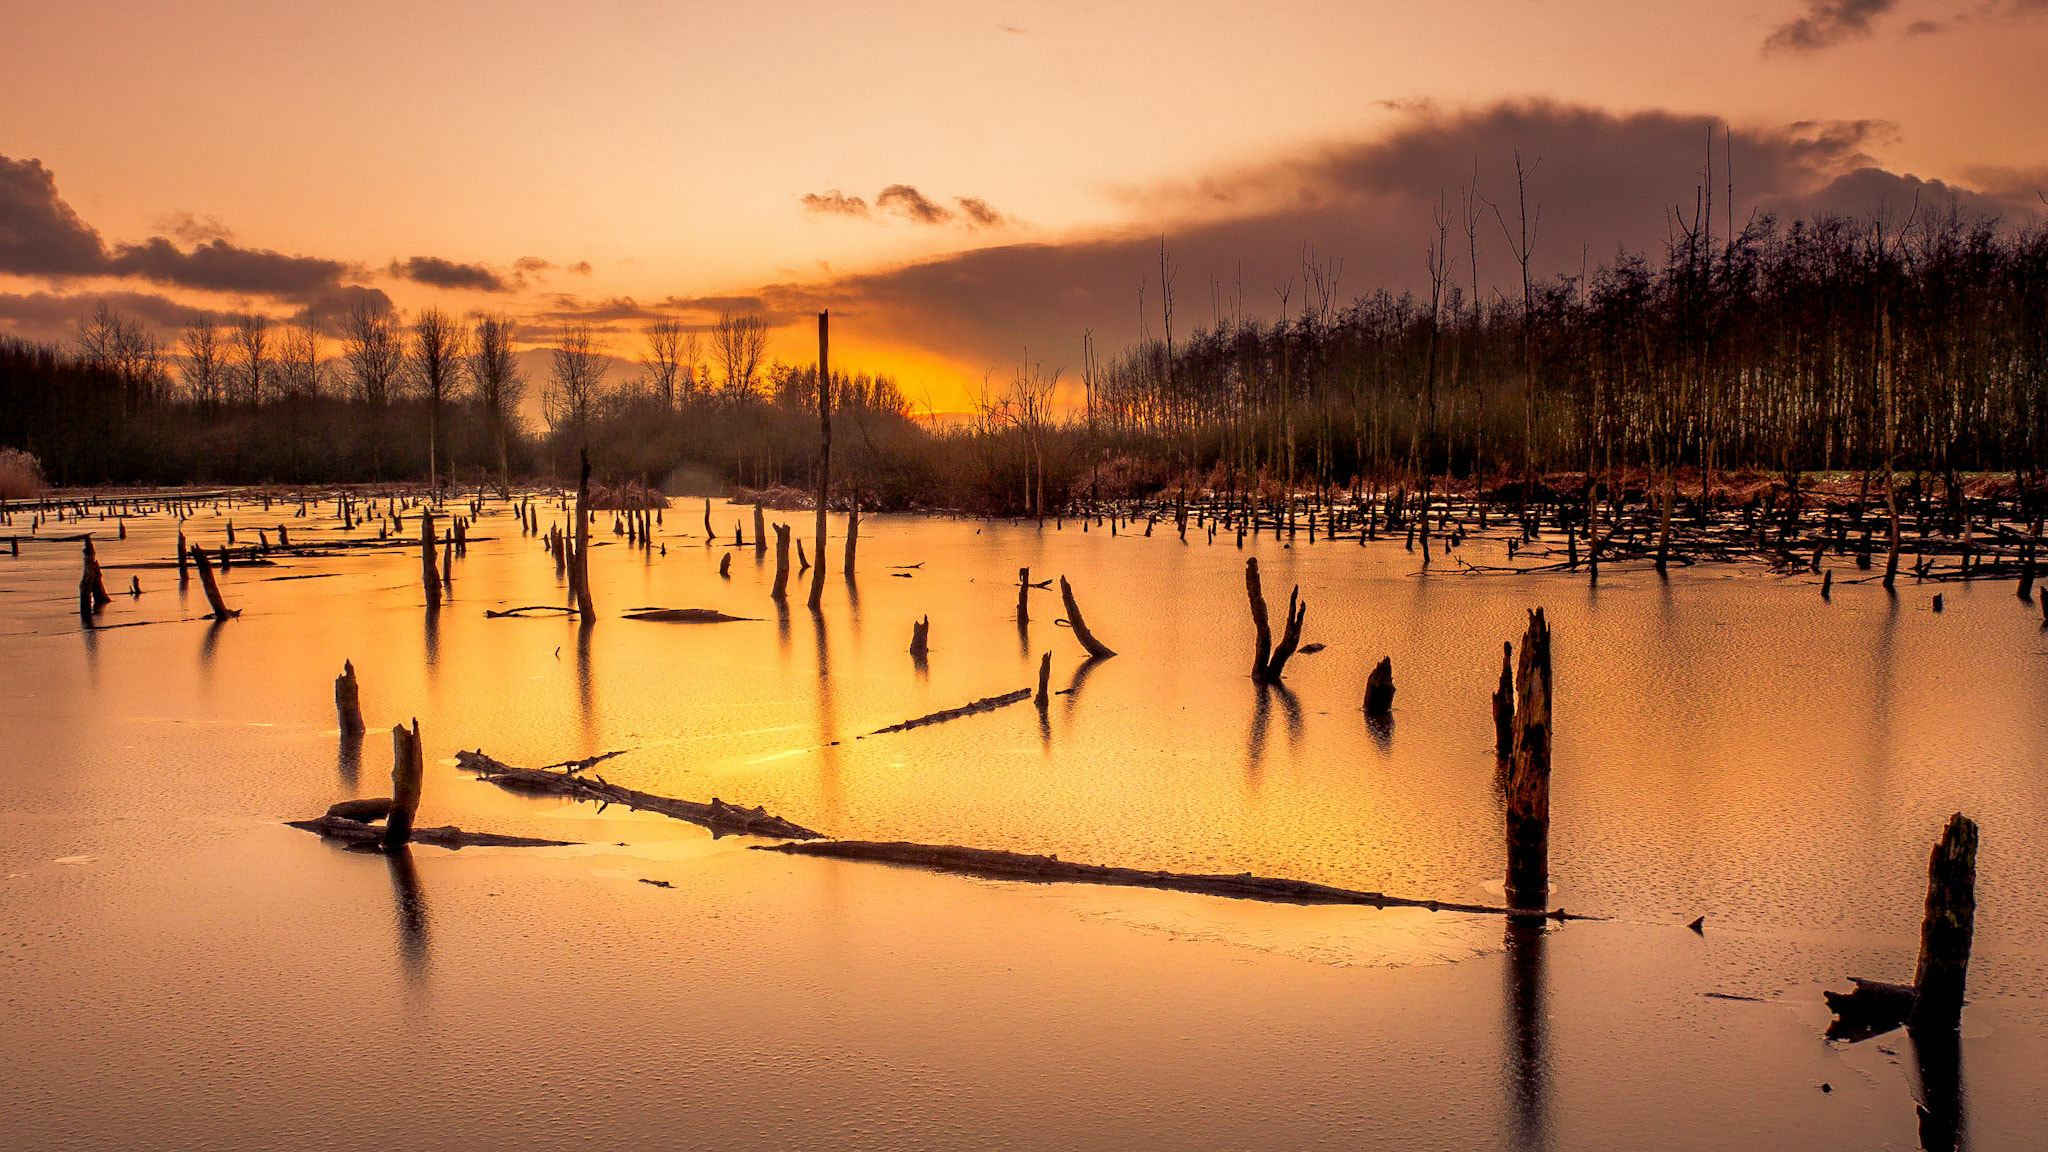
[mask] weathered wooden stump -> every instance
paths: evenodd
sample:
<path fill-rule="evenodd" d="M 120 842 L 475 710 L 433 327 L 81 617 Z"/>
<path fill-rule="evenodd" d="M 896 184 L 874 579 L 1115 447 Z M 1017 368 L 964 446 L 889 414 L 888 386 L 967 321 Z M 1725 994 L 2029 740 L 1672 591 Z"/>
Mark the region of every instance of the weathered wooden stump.
<path fill-rule="evenodd" d="M 929 620 L 927 616 L 921 620 L 913 623 L 912 637 L 908 651 L 914 657 L 925 657 L 928 653 Z"/>
<path fill-rule="evenodd" d="M 336 678 L 334 685 L 334 696 L 340 729 L 343 735 L 360 735 L 366 730 L 359 702 L 359 685 L 351 662 L 345 660 L 344 672 Z"/>
<path fill-rule="evenodd" d="M 428 608 L 437 608 L 441 602 L 441 581 L 437 563 L 436 540 L 432 511 L 423 509 L 420 515 L 420 540 L 422 581 Z"/>
<path fill-rule="evenodd" d="M 406 844 L 410 839 L 422 791 L 424 771 L 423 754 L 416 718 L 409 733 L 402 724 L 393 728 L 392 808 L 387 819 L 383 842 L 387 849 L 397 848 Z"/>
<path fill-rule="evenodd" d="M 1022 566 L 1019 570 L 1019 589 L 1016 618 L 1019 625 L 1028 624 L 1030 618 L 1028 608 L 1028 594 L 1031 588 L 1030 579 L 1030 569 Z"/>
<path fill-rule="evenodd" d="M 1928 886 L 1914 986 L 1916 997 L 1910 1022 L 1917 1028 L 1955 1029 L 1959 1026 L 1974 930 L 1976 854 L 1980 835 L 1976 823 L 1959 813 L 1952 815 L 1930 857 Z"/>
<path fill-rule="evenodd" d="M 776 565 L 776 572 L 771 594 L 772 599 L 782 603 L 787 597 L 787 588 L 790 572 L 789 566 L 791 538 L 791 531 L 788 525 L 779 523 L 774 525 Z"/>
<path fill-rule="evenodd" d="M 1392 702 L 1396 691 L 1394 683 L 1390 657 L 1383 657 L 1369 675 L 1364 696 L 1364 711 L 1370 716 L 1384 718 L 1390 715 Z"/>
<path fill-rule="evenodd" d="M 1551 732 L 1551 639 L 1542 608 L 1531 611 L 1517 666 L 1513 750 L 1506 788 L 1506 816 L 1508 851 L 1506 890 L 1510 903 L 1518 907 L 1540 908 L 1548 897 L 1548 851 Z"/>
<path fill-rule="evenodd" d="M 1049 682 L 1051 670 L 1052 656 L 1049 651 L 1042 654 L 1035 700 L 1036 705 L 1042 713 L 1049 707 Z"/>
<path fill-rule="evenodd" d="M 722 554 L 718 570 L 718 575 L 722 578 L 730 579 L 730 569 L 731 553 Z"/>
<path fill-rule="evenodd" d="M 764 552 L 767 546 L 766 541 L 767 531 L 765 525 L 765 516 L 762 503 L 757 499 L 753 507 L 754 533 L 754 548 L 757 553 Z"/>
<path fill-rule="evenodd" d="M 1496 739 L 1496 755 L 1504 763 L 1511 761 L 1513 755 L 1515 698 L 1513 652 L 1512 642 L 1503 642 L 1503 659 L 1497 687 L 1492 699 L 1492 710 Z"/>

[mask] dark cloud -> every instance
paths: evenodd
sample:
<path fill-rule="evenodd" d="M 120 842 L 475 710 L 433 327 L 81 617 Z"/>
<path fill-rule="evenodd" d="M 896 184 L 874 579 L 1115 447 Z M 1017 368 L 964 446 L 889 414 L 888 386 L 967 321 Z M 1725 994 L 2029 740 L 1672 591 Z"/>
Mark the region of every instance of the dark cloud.
<path fill-rule="evenodd" d="M 103 304 L 124 315 L 140 319 L 159 330 L 168 331 L 212 315 L 206 310 L 156 294 L 129 292 L 61 294 L 48 292 L 0 293 L 0 326 L 24 338 L 47 341 L 65 341 L 76 334 L 78 323 Z"/>
<path fill-rule="evenodd" d="M 869 215 L 869 207 L 866 201 L 859 197 L 847 197 L 837 188 L 823 194 L 807 193 L 800 197 L 800 202 L 808 212 L 820 214 L 865 217 Z"/>
<path fill-rule="evenodd" d="M 466 264 L 430 256 L 414 256 L 403 262 L 393 260 L 388 268 L 391 275 L 442 289 L 488 292 L 511 292 L 516 285 L 480 264 Z"/>
<path fill-rule="evenodd" d="M 1164 232 L 1176 273 L 1176 330 L 1183 332 L 1234 310 L 1240 293 L 1247 313 L 1270 317 L 1276 310 L 1275 287 L 1291 283 L 1294 306 L 1302 302 L 1303 246 L 1344 267 L 1338 294 L 1345 299 L 1384 286 L 1397 292 L 1426 286 L 1424 254 L 1440 204 L 1456 216 L 1478 160 L 1480 189 L 1515 226 L 1514 152 L 1538 164 L 1528 194 L 1541 216 L 1532 270 L 1543 278 L 1601 264 L 1622 247 L 1658 258 L 1671 234 L 1674 211 L 1691 211 L 1714 131 L 1714 232 L 1728 228 L 1726 139 L 1716 118 L 1658 112 L 1623 114 L 1544 103 L 1515 103 L 1465 112 L 1416 111 L 1384 136 L 1254 165 L 1177 186 L 1126 191 L 1130 230 L 1069 238 L 1063 242 L 998 245 L 812 284 L 781 284 L 759 290 L 765 309 L 792 319 L 828 306 L 876 341 L 923 347 L 971 364 L 1005 366 L 1028 348 L 1049 365 L 1077 365 L 1081 333 L 1091 328 L 1104 349 L 1135 340 L 1141 284 L 1152 333 L 1159 333 L 1158 250 Z M 1968 213 L 2024 214 L 2035 202 L 2020 173 L 2004 188 L 1972 190 L 1885 171 L 1870 154 L 1895 131 L 1882 121 L 1822 122 L 1736 131 L 1732 143 L 1736 228 L 1757 212 L 1869 214 L 1883 207 L 1902 219 L 1915 206 L 1950 201 Z M 1483 207 L 1477 231 L 1479 291 L 1489 299 L 1518 292 L 1501 222 Z M 1468 291 L 1473 278 L 1461 225 L 1454 228 L 1452 281 Z"/>
<path fill-rule="evenodd" d="M 0 272 L 42 276 L 73 276 L 97 274 L 106 262 L 103 244 L 97 232 L 83 222 L 57 192 L 53 174 L 37 160 L 14 160 L 0 155 Z"/>
<path fill-rule="evenodd" d="M 587 260 L 573 263 L 567 266 L 566 270 L 572 273 L 588 276 L 593 273 L 592 265 Z"/>
<path fill-rule="evenodd" d="M 517 274 L 533 274 L 554 269 L 556 265 L 551 262 L 541 258 L 528 256 L 515 260 L 512 267 Z"/>
<path fill-rule="evenodd" d="M 354 306 L 360 302 L 368 305 L 372 312 L 387 314 L 395 312 L 395 306 L 387 294 L 378 288 L 355 285 L 343 285 L 317 295 L 307 300 L 299 315 L 327 335 L 338 337 L 342 335 L 344 321 Z"/>
<path fill-rule="evenodd" d="M 301 298 L 335 287 L 348 268 L 343 262 L 323 258 L 289 255 L 271 250 L 249 248 L 214 239 L 184 251 L 160 235 L 138 244 L 116 245 L 102 270 L 107 275 L 138 277 L 165 284 L 208 291 L 265 295 L 282 298 Z"/>
<path fill-rule="evenodd" d="M 953 212 L 927 198 L 914 187 L 903 184 L 892 184 L 883 189 L 876 197 L 875 207 L 880 210 L 894 213 L 917 223 L 932 225 L 945 223 L 952 218 Z"/>
<path fill-rule="evenodd" d="M 985 200 L 975 197 L 958 197 L 955 202 L 971 224 L 978 227 L 993 228 L 1001 227 L 1008 223 L 1007 219 L 989 205 Z"/>
<path fill-rule="evenodd" d="M 1850 39 L 1868 37 L 1872 31 L 1872 21 L 1896 8 L 1898 0 L 1805 0 L 1805 14 L 1775 28 L 1764 41 L 1765 53 L 1792 52 L 1807 52 L 1834 46 Z"/>

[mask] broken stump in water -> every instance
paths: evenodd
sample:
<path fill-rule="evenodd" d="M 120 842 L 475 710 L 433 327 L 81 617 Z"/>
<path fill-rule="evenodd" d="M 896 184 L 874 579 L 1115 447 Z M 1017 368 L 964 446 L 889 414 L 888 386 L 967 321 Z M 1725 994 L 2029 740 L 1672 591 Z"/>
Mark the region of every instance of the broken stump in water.
<path fill-rule="evenodd" d="M 1390 657 L 1383 657 L 1369 675 L 1364 696 L 1364 710 L 1369 716 L 1384 718 L 1390 715 L 1392 701 L 1396 690 L 1394 684 Z"/>
<path fill-rule="evenodd" d="M 1495 729 L 1497 758 L 1505 764 L 1513 756 L 1515 694 L 1513 674 L 1513 642 L 1503 642 L 1503 659 L 1497 687 L 1492 699 L 1492 711 Z"/>
<path fill-rule="evenodd" d="M 1859 1040 L 1907 1024 L 1917 1032 L 1953 1032 L 1959 1027 L 1974 929 L 1976 854 L 1980 837 L 1976 823 L 1959 813 L 1952 815 L 1930 857 L 1919 954 L 1912 986 L 1852 977 L 1853 990 L 1849 993 L 1823 992 L 1824 998 L 1837 1018 L 1827 1031 L 1831 1038 Z"/>
<path fill-rule="evenodd" d="M 1037 708 L 1043 713 L 1049 706 L 1049 682 L 1052 657 L 1049 651 L 1042 655 L 1035 701 Z"/>
<path fill-rule="evenodd" d="M 928 654 L 929 619 L 927 615 L 920 621 L 913 623 L 912 637 L 908 651 L 913 657 L 922 657 Z"/>
<path fill-rule="evenodd" d="M 351 662 L 345 660 L 344 672 L 336 678 L 334 685 L 334 695 L 340 730 L 345 735 L 360 735 L 366 731 L 359 702 L 359 688 L 357 678 Z"/>
<path fill-rule="evenodd" d="M 220 622 L 239 615 L 239 611 L 226 608 L 214 576 L 210 562 L 202 547 L 196 544 L 191 546 L 190 554 L 200 576 L 202 587 L 211 608 L 211 619 Z"/>
<path fill-rule="evenodd" d="M 774 526 L 776 563 L 776 570 L 771 596 L 778 603 L 786 600 L 789 575 L 789 560 L 791 533 L 788 525 L 779 523 Z"/>
<path fill-rule="evenodd" d="M 1291 591 L 1285 627 L 1279 644 L 1273 646 L 1257 558 L 1247 558 L 1245 580 L 1250 609 L 1255 627 L 1255 649 L 1252 673 L 1254 680 L 1266 684 L 1279 684 L 1286 664 L 1296 649 L 1306 609 L 1300 602 L 1298 585 Z"/>
<path fill-rule="evenodd" d="M 410 840 L 422 790 L 424 773 L 423 754 L 416 717 L 409 732 L 402 724 L 393 728 L 392 808 L 387 820 L 382 843 L 388 849 L 400 847 Z"/>
<path fill-rule="evenodd" d="M 1506 826 L 1508 849 L 1506 891 L 1510 904 L 1520 907 L 1541 907 L 1548 897 L 1548 860 L 1551 694 L 1550 635 L 1542 608 L 1531 610 L 1517 666 L 1513 748 L 1506 788 Z"/>

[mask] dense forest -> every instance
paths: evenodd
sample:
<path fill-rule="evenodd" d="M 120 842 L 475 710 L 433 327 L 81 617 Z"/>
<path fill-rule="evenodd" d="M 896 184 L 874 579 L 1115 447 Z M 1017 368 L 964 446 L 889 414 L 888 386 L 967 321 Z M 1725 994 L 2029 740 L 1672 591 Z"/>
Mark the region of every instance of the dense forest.
<path fill-rule="evenodd" d="M 950 507 L 989 513 L 1049 512 L 1077 499 L 1205 488 L 1510 485 L 1539 474 L 1677 479 L 1716 470 L 2021 473 L 2038 485 L 2048 425 L 2048 230 L 1919 209 L 1907 218 L 1754 219 L 1732 235 L 1711 235 L 1704 205 L 1656 257 L 1626 252 L 1594 270 L 1546 280 L 1529 277 L 1531 231 L 1500 222 L 1521 273 L 1516 289 L 1485 296 L 1476 276 L 1476 218 L 1446 213 L 1420 251 L 1428 290 L 1340 297 L 1336 270 L 1304 260 L 1300 281 L 1276 289 L 1279 319 L 1259 320 L 1239 301 L 1207 326 L 1175 334 L 1174 273 L 1165 250 L 1140 340 L 1104 360 L 1090 341 L 1077 374 L 1026 364 L 957 425 L 918 420 L 890 379 L 835 375 L 835 484 L 872 507 Z M 102 308 L 66 347 L 0 341 L 0 443 L 35 454 L 51 482 L 353 482 L 418 478 L 469 485 L 565 475 L 577 448 L 588 443 L 599 471 L 656 485 L 809 487 L 816 454 L 815 370 L 764 362 L 765 324 L 732 316 L 702 333 L 668 321 L 645 329 L 636 372 L 623 372 L 587 328 L 555 333 L 545 380 L 527 382 L 512 351 L 521 337 L 505 317 L 352 313 L 337 334 L 244 316 L 189 328 L 170 342 Z M 530 429 L 517 415 L 529 384 L 538 385 L 542 427 Z"/>

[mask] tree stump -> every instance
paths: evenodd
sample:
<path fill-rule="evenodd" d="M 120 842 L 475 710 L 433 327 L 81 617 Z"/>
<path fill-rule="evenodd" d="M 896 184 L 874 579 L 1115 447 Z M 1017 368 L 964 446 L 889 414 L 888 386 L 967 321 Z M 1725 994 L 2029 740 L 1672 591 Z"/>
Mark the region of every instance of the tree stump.
<path fill-rule="evenodd" d="M 1551 666 L 1550 635 L 1542 608 L 1531 610 L 1517 668 L 1513 750 L 1507 784 L 1506 816 L 1508 849 L 1506 891 L 1511 905 L 1539 909 L 1548 898 L 1548 850 L 1551 731 Z"/>
<path fill-rule="evenodd" d="M 210 562 L 203 548 L 196 544 L 191 546 L 190 554 L 200 576 L 202 587 L 211 608 L 211 618 L 218 622 L 240 615 L 238 611 L 233 611 L 226 608 L 214 576 Z"/>
<path fill-rule="evenodd" d="M 925 657 L 928 653 L 929 616 L 913 624 L 912 637 L 908 651 L 914 657 Z"/>
<path fill-rule="evenodd" d="M 1049 706 L 1049 682 L 1051 670 L 1052 656 L 1049 651 L 1042 654 L 1035 700 L 1037 708 L 1043 713 Z"/>
<path fill-rule="evenodd" d="M 336 678 L 334 685 L 334 695 L 340 730 L 344 735 L 360 735 L 366 730 L 359 702 L 359 685 L 351 661 L 345 661 L 344 672 Z"/>
<path fill-rule="evenodd" d="M 393 727 L 392 807 L 387 820 L 383 843 L 387 850 L 404 846 L 410 839 L 422 791 L 424 771 L 422 749 L 416 717 L 409 733 L 403 725 Z"/>
<path fill-rule="evenodd" d="M 1246 562 L 1245 582 L 1255 629 L 1255 655 L 1252 676 L 1258 683 L 1279 684 L 1286 663 L 1298 646 L 1301 627 L 1305 616 L 1305 605 L 1299 603 L 1298 585 L 1291 591 L 1284 632 L 1278 645 L 1273 645 L 1262 588 L 1257 559 L 1249 558 Z"/>
<path fill-rule="evenodd" d="M 1913 1027 L 1952 1030 L 1959 1027 L 1974 929 L 1976 856 L 1979 838 L 1978 825 L 1959 813 L 1953 814 L 1931 854 L 1920 947 L 1914 982 L 1915 998 L 1911 1021 Z"/>
<path fill-rule="evenodd" d="M 420 516 L 420 537 L 422 581 L 429 609 L 436 608 L 441 604 L 441 581 L 437 565 L 436 541 L 432 511 L 423 509 Z"/>
<path fill-rule="evenodd" d="M 1019 570 L 1019 589 L 1016 618 L 1019 625 L 1028 624 L 1030 618 L 1028 608 L 1028 594 L 1030 590 L 1030 569 L 1022 566 Z"/>
<path fill-rule="evenodd" d="M 1515 696 L 1512 642 L 1503 642 L 1503 659 L 1497 687 L 1492 699 L 1492 711 L 1496 737 L 1496 758 L 1505 763 L 1513 757 Z"/>
<path fill-rule="evenodd" d="M 774 526 L 776 563 L 776 571 L 771 596 L 776 602 L 784 602 L 787 597 L 787 587 L 790 573 L 789 569 L 791 533 L 788 525 L 779 523 Z"/>
<path fill-rule="evenodd" d="M 1383 718 L 1390 716 L 1392 701 L 1396 691 L 1394 683 L 1390 657 L 1383 657 L 1369 674 L 1364 697 L 1364 710 L 1370 717 Z"/>

